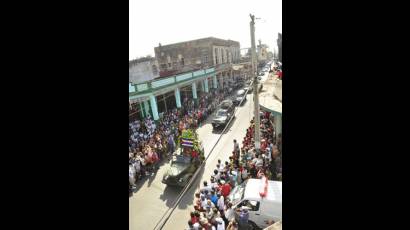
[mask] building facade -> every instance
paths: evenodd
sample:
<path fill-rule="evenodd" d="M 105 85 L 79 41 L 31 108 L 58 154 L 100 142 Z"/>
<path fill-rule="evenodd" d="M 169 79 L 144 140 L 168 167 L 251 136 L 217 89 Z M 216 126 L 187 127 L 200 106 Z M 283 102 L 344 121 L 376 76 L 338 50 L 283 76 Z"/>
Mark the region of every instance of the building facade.
<path fill-rule="evenodd" d="M 133 84 L 137 84 L 148 81 L 152 80 L 159 77 L 158 63 L 156 59 L 152 57 L 143 57 L 145 58 L 141 58 L 133 60 L 129 62 L 129 82 Z"/>
<path fill-rule="evenodd" d="M 226 64 L 238 63 L 240 58 L 240 45 L 238 41 L 226 40 L 210 37 L 206 38 L 172 44 L 164 45 L 159 44 L 159 46 L 154 48 L 155 52 L 155 56 L 158 61 L 160 73 L 161 77 L 193 71 L 206 68 L 213 67 L 217 65 Z"/>
<path fill-rule="evenodd" d="M 223 90 L 229 87 L 241 73 L 241 67 L 235 64 L 240 62 L 240 46 L 239 42 L 211 37 L 168 45 L 160 45 L 154 48 L 158 69 L 158 73 L 159 77 L 151 80 L 136 84 L 130 84 L 129 89 L 129 94 L 130 108 L 136 112 L 133 113 L 144 117 L 150 114 L 157 121 L 163 112 L 176 108 L 181 108 L 185 100 L 194 100 L 196 103 L 200 93 L 207 93 L 213 90 Z"/>

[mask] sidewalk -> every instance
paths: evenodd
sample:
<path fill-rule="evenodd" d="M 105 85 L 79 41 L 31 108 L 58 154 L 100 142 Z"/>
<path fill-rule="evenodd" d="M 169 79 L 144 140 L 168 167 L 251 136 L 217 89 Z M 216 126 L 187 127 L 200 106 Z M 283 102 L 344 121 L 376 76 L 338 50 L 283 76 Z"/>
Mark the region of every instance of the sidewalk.
<path fill-rule="evenodd" d="M 282 111 L 282 81 L 277 78 L 277 75 L 269 74 L 268 78 L 266 80 L 263 84 L 263 88 L 259 95 L 259 102 L 260 106 L 272 112 L 280 113 L 281 115 Z"/>

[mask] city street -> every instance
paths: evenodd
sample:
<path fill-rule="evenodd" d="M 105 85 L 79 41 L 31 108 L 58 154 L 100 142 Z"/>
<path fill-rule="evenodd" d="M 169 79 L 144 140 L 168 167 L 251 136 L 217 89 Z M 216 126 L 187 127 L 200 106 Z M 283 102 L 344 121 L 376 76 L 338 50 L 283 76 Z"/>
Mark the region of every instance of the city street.
<path fill-rule="evenodd" d="M 247 100 L 243 105 L 238 107 L 233 121 L 214 149 L 206 163 L 205 169 L 200 172 L 199 176 L 175 210 L 166 224 L 163 229 L 169 230 L 178 229 L 186 229 L 189 218 L 189 211 L 193 211 L 194 194 L 205 179 L 209 181 L 210 176 L 215 168 L 218 159 L 227 162 L 229 154 L 233 151 L 233 140 L 237 139 L 240 144 L 245 135 L 250 121 L 253 116 L 253 94 L 247 94 Z M 137 183 L 137 191 L 129 200 L 129 230 L 150 229 L 154 229 L 156 225 L 164 213 L 168 211 L 173 205 L 182 189 L 167 186 L 161 182 L 163 176 L 168 167 L 169 163 L 165 162 L 160 168 L 155 175 L 148 177 Z M 197 132 L 205 150 L 205 156 L 209 155 L 211 150 L 221 134 L 213 132 L 211 123 L 212 115 L 203 126 L 199 127 Z M 267 78 L 268 72 L 261 78 L 263 83 Z"/>

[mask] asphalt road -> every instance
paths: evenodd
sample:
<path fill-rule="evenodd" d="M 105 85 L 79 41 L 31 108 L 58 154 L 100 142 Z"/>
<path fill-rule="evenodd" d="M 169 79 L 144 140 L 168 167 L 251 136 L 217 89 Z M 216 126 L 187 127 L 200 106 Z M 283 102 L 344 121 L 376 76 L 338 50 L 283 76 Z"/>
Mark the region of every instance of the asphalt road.
<path fill-rule="evenodd" d="M 211 154 L 207 161 L 205 166 L 202 170 L 192 186 L 185 195 L 170 217 L 163 229 L 167 230 L 182 229 L 186 229 L 189 218 L 189 212 L 193 210 L 194 195 L 204 180 L 209 181 L 210 176 L 215 168 L 218 160 L 227 161 L 233 149 L 233 140 L 236 139 L 241 143 L 248 127 L 253 114 L 253 95 L 248 93 L 246 102 L 237 109 L 234 119 L 215 147 L 212 153 L 210 151 L 217 141 L 221 133 L 213 131 L 211 123 L 212 115 L 208 121 L 197 130 L 199 137 L 203 144 L 205 152 L 205 157 Z M 156 174 L 138 182 L 137 191 L 129 200 L 129 230 L 153 229 L 160 220 L 163 214 L 169 210 L 173 205 L 182 189 L 168 186 L 161 182 L 163 176 L 169 166 L 169 162 L 164 162 Z M 266 73 L 262 78 L 262 83 L 267 77 Z"/>

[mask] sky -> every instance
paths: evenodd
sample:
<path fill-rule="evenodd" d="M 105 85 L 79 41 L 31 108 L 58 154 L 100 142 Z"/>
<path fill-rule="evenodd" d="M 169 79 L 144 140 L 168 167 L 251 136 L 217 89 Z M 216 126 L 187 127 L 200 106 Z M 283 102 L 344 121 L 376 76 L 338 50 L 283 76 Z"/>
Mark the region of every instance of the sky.
<path fill-rule="evenodd" d="M 241 48 L 247 48 L 251 46 L 250 37 L 250 29 L 249 24 L 250 20 L 249 13 L 254 14 L 256 18 L 262 18 L 255 21 L 255 39 L 257 45 L 259 39 L 270 47 L 271 52 L 276 46 L 277 32 L 282 33 L 282 0 L 129 0 L 129 60 L 149 55 L 154 56 L 154 48 L 160 43 L 164 45 L 208 37 L 214 37 L 222 39 L 228 39 L 239 41 Z"/>

